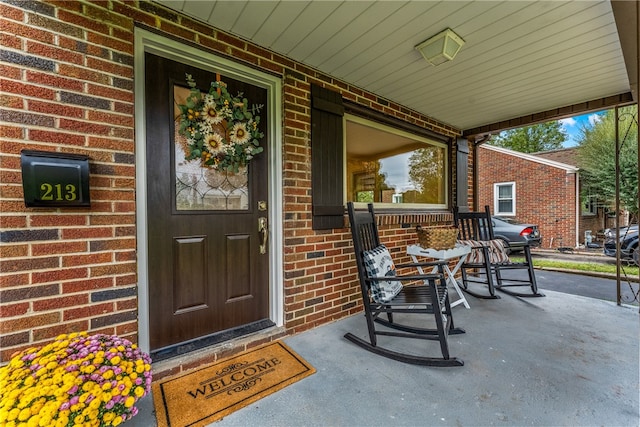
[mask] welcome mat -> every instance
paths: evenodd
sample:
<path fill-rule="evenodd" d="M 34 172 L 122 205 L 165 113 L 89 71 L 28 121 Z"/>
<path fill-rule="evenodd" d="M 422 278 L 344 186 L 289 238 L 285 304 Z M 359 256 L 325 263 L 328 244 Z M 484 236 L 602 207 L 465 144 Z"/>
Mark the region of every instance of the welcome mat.
<path fill-rule="evenodd" d="M 315 369 L 283 343 L 278 341 L 246 352 L 213 365 L 182 376 L 153 383 L 153 397 L 159 427 L 188 427 L 204 426 L 291 384 L 314 373 Z"/>

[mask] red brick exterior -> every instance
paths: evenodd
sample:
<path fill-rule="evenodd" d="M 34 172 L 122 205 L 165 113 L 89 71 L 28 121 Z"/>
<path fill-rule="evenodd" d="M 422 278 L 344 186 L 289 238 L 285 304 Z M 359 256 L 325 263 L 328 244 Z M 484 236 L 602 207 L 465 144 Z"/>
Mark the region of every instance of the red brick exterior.
<path fill-rule="evenodd" d="M 569 173 L 564 169 L 525 159 L 515 154 L 508 154 L 488 149 L 481 145 L 478 149 L 478 206 L 481 210 L 487 204 L 494 213 L 494 183 L 516 182 L 516 220 L 538 224 L 543 239 L 542 248 L 576 247 L 576 227 L 577 223 L 576 206 L 576 197 L 577 173 Z"/>
<path fill-rule="evenodd" d="M 316 232 L 311 229 L 310 152 L 310 84 L 318 84 L 340 92 L 344 98 L 380 112 L 451 137 L 458 135 L 460 131 L 278 55 L 148 1 L 48 1 L 0 3 L 3 57 L 0 80 L 2 116 L 0 159 L 1 194 L 0 243 L 0 362 L 6 362 L 13 352 L 44 342 L 61 333 L 82 330 L 117 334 L 137 340 L 137 291 L 134 111 L 134 26 L 141 24 L 229 58 L 283 77 L 283 138 L 284 262 L 285 328 L 289 335 L 361 311 L 357 279 L 348 229 Z M 91 209 L 33 209 L 24 207 L 20 166 L 20 151 L 26 149 L 85 154 L 90 157 L 91 179 Z M 401 224 L 430 221 L 429 215 L 386 215 L 381 218 L 383 241 L 399 253 L 414 236 Z M 453 165 L 456 147 L 451 148 Z"/>
<path fill-rule="evenodd" d="M 598 207 L 595 213 L 590 213 L 583 210 L 583 203 L 581 203 L 581 208 L 579 224 L 578 240 L 581 244 L 585 244 L 585 231 L 590 230 L 592 233 L 592 241 L 600 240 L 598 241 L 603 244 L 604 235 L 603 232 L 605 228 L 613 227 L 615 223 L 614 218 L 608 216 L 604 207 Z M 535 153 L 535 156 L 575 166 L 578 162 L 578 147 L 572 147 Z M 582 186 L 582 182 L 579 177 L 579 185 Z M 615 209 L 610 207 L 611 211 Z M 622 225 L 627 222 L 621 222 Z"/>

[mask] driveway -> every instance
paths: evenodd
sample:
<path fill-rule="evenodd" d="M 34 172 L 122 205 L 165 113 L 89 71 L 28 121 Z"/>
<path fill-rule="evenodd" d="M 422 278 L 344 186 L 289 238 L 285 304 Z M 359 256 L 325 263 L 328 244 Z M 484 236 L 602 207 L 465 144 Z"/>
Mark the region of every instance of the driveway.
<path fill-rule="evenodd" d="M 600 277 L 596 277 L 585 274 L 579 274 L 554 271 L 543 269 L 536 269 L 536 277 L 539 288 L 543 290 L 549 290 L 615 302 L 617 301 L 616 280 Z M 638 293 L 638 283 L 633 282 L 628 283 L 623 280 L 621 286 L 622 303 L 638 305 L 638 301 L 634 299 L 634 292 Z M 526 270 L 508 272 L 509 276 L 505 272 L 504 277 L 517 277 L 526 278 Z"/>

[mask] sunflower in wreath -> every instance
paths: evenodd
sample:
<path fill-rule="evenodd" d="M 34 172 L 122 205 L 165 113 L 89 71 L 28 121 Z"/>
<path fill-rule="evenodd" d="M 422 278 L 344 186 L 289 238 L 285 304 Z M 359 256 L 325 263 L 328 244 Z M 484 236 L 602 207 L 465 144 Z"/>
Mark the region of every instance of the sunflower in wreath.
<path fill-rule="evenodd" d="M 242 93 L 233 96 L 228 92 L 226 83 L 222 81 L 212 81 L 208 92 L 201 92 L 190 74 L 186 74 L 186 81 L 190 88 L 189 95 L 186 99 L 185 104 L 179 104 L 180 116 L 179 134 L 186 138 L 186 149 L 185 160 L 191 160 L 200 159 L 202 165 L 216 170 L 237 173 L 241 167 L 247 166 L 249 162 L 254 156 L 263 151 L 260 142 L 264 135 L 259 129 L 261 105 L 252 105 L 249 109 L 249 103 Z"/>

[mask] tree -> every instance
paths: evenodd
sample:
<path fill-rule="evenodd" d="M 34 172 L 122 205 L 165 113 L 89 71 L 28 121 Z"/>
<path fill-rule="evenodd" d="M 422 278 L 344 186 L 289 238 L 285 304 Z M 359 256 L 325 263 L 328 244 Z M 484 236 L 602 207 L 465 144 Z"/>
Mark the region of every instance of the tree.
<path fill-rule="evenodd" d="M 408 162 L 409 170 L 409 178 L 411 182 L 415 187 L 415 191 L 405 192 L 404 201 L 408 203 L 442 203 L 440 196 L 442 193 L 444 171 L 443 150 L 436 147 L 416 149 L 411 155 Z"/>
<path fill-rule="evenodd" d="M 562 148 L 563 144 L 568 138 L 559 121 L 550 121 L 552 122 L 543 123 L 505 131 L 496 136 L 492 137 L 489 143 L 493 145 L 525 153 L 531 153 Z"/>
<path fill-rule="evenodd" d="M 582 188 L 590 192 L 592 197 L 596 196 L 600 202 L 608 206 L 613 206 L 616 192 L 615 185 L 616 172 L 615 167 L 615 129 L 616 123 L 615 110 L 608 110 L 599 121 L 591 125 L 586 125 L 581 128 L 578 143 L 578 165 L 581 170 L 581 176 Z M 620 166 L 620 197 L 621 207 L 637 217 L 638 211 L 638 115 L 637 106 L 620 108 L 619 132 L 620 148 L 619 162 Z"/>

